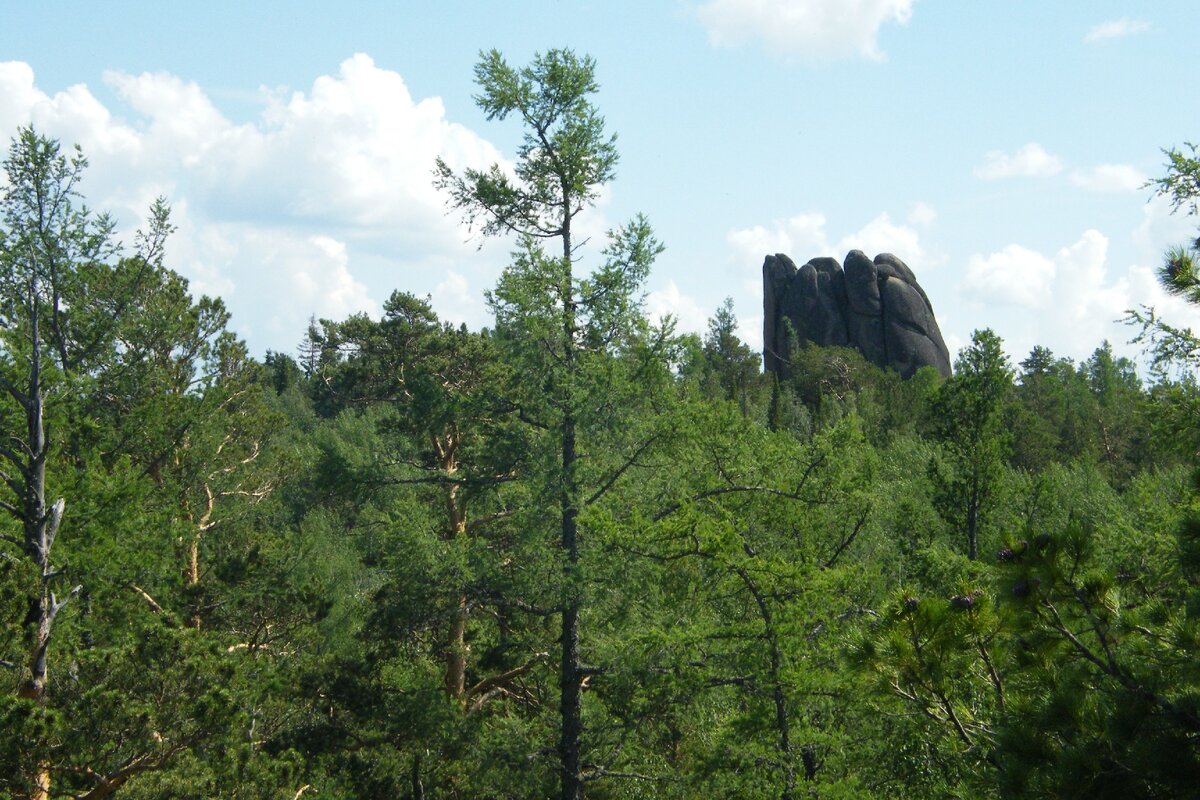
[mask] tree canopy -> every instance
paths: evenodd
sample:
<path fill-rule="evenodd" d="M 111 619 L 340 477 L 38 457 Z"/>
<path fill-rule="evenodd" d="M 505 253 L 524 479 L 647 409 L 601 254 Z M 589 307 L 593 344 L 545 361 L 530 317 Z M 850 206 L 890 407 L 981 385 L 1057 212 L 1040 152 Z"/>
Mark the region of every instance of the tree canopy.
<path fill-rule="evenodd" d="M 33 129 L 18 130 L 6 161 L 0 215 L 0 794 L 24 799 L 217 797 L 592 798 L 1191 797 L 1200 778 L 1200 518 L 1198 340 L 1147 309 L 1134 313 L 1152 364 L 1145 372 L 1105 341 L 1078 362 L 1041 347 L 1010 361 L 1000 331 L 977 330 L 947 379 L 928 369 L 905 380 L 842 348 L 799 347 L 787 376 L 764 375 L 727 300 L 698 335 L 645 319 L 642 292 L 662 244 L 639 215 L 593 246 L 579 230 L 619 164 L 615 138 L 597 109 L 597 64 L 569 50 L 551 50 L 516 68 L 495 51 L 480 55 L 477 103 L 492 123 L 518 125 L 522 141 L 513 166 L 459 172 L 439 160 L 433 178 L 453 216 L 512 245 L 511 259 L 487 297 L 495 325 L 479 331 L 441 321 L 430 301 L 397 288 L 379 314 L 312 320 L 296 354 L 249 355 L 220 300 L 196 295 L 170 264 L 171 215 L 165 198 L 150 205 L 144 232 L 122 244 L 109 217 L 89 210 L 79 193 L 86 159 Z M 1196 149 L 1173 150 L 1156 189 L 1186 214 L 1197 213 Z M 1166 255 L 1163 283 L 1197 303 L 1191 243 Z"/>

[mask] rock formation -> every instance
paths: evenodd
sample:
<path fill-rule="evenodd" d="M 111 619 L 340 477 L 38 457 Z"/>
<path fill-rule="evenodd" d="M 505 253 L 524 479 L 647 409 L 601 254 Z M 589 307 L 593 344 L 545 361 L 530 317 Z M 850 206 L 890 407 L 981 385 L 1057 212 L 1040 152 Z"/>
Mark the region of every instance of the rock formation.
<path fill-rule="evenodd" d="M 943 377 L 951 374 L 949 355 L 927 296 L 906 264 L 891 253 L 878 254 L 872 262 L 862 251 L 854 250 L 845 256 L 845 270 L 834 258 L 818 257 L 798 268 L 786 254 L 767 255 L 763 268 L 764 290 L 764 358 L 766 370 L 786 375 L 792 334 L 798 343 L 807 341 L 822 346 L 855 347 L 875 366 L 894 369 L 904 377 L 911 377 L 921 366 L 933 366 Z"/>

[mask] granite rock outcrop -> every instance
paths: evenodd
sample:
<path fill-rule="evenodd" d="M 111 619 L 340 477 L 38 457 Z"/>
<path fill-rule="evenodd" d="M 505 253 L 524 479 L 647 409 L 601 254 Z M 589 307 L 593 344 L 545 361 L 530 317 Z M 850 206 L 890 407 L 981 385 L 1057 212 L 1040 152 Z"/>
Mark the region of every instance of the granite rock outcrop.
<path fill-rule="evenodd" d="M 932 366 L 945 378 L 951 374 L 949 355 L 928 298 L 911 269 L 900 259 L 887 252 L 870 259 L 862 251 L 853 250 L 845 257 L 845 268 L 832 257 L 815 257 L 799 268 L 786 254 L 767 255 L 763 268 L 764 292 L 764 361 L 766 370 L 786 376 L 792 348 L 806 341 L 821 346 L 855 347 L 868 361 L 882 368 L 891 368 L 907 379 L 923 366 Z"/>

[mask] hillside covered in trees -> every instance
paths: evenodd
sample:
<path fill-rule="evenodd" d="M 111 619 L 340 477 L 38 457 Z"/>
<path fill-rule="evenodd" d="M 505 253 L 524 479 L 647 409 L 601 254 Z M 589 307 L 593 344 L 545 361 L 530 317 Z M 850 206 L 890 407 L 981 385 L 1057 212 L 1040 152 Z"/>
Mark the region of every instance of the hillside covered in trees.
<path fill-rule="evenodd" d="M 764 374 L 725 304 L 702 337 L 646 322 L 641 290 L 661 245 L 642 216 L 612 231 L 606 243 L 582 241 L 572 223 L 615 175 L 618 150 L 594 104 L 593 62 L 554 50 L 519 68 L 490 52 L 476 68 L 481 109 L 525 132 L 514 171 L 456 172 L 440 161 L 433 176 L 452 212 L 486 236 L 509 236 L 513 260 L 488 296 L 495 327 L 478 331 L 441 323 L 427 301 L 397 289 L 380 316 L 314 321 L 297 352 L 251 359 L 218 299 L 194 296 L 169 265 L 171 223 L 166 200 L 153 204 L 143 233 L 123 244 L 77 192 L 84 156 L 28 128 L 17 132 L 8 155 L 0 213 L 0 795 L 24 798 L 698 798 L 1188 797 L 1200 783 L 1200 517 L 1195 473 L 1200 452 L 1200 341 L 1144 309 L 1130 315 L 1152 366 L 1142 374 L 1104 342 L 1079 363 L 1039 347 L 1012 365 L 998 331 L 978 330 L 946 379 L 927 366 L 906 381 L 848 349 L 807 346 L 794 353 L 786 375 Z M 1190 215 L 1200 200 L 1200 161 L 1175 149 L 1157 189 Z M 1200 303 L 1199 240 L 1168 253 L 1161 278 L 1173 290 Z"/>

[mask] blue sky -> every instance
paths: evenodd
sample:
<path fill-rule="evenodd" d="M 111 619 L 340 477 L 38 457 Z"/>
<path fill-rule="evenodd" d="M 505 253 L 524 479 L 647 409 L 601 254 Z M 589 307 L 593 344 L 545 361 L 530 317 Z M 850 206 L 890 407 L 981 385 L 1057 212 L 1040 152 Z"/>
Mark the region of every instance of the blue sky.
<path fill-rule="evenodd" d="M 84 148 L 92 164 L 85 188 L 91 206 L 113 211 L 125 229 L 135 228 L 154 195 L 167 195 L 179 226 L 167 258 L 200 291 L 223 295 L 253 352 L 294 350 L 309 319 L 376 311 L 394 288 L 430 296 L 442 317 L 476 326 L 489 323 L 483 297 L 507 259 L 508 244 L 470 241 L 429 184 L 434 157 L 474 167 L 511 158 L 521 131 L 513 124 L 487 123 L 473 105 L 472 68 L 481 49 L 498 48 L 516 65 L 549 48 L 568 47 L 595 57 L 602 89 L 596 101 L 619 140 L 620 171 L 587 225 L 598 243 L 604 230 L 644 211 L 667 246 L 649 282 L 648 313 L 674 313 L 684 329 L 699 330 L 726 296 L 733 297 L 743 336 L 757 347 L 761 340 L 760 268 L 765 254 L 785 251 L 797 261 L 859 249 L 895 252 L 913 268 L 929 295 L 953 351 L 978 327 L 994 327 L 1018 361 L 1037 343 L 1079 360 L 1106 338 L 1127 354 L 1131 330 L 1115 322 L 1126 308 L 1150 304 L 1179 324 L 1200 326 L 1200 315 L 1158 291 L 1152 275 L 1164 248 L 1193 234 L 1198 220 L 1176 217 L 1141 184 L 1163 172 L 1161 148 L 1199 139 L 1200 4 L 1189 2 L 955 2 L 932 0 L 513 0 L 509 2 L 380 2 L 346 5 L 271 2 L 7 4 L 0 40 L 0 142 L 25 123 Z"/>

